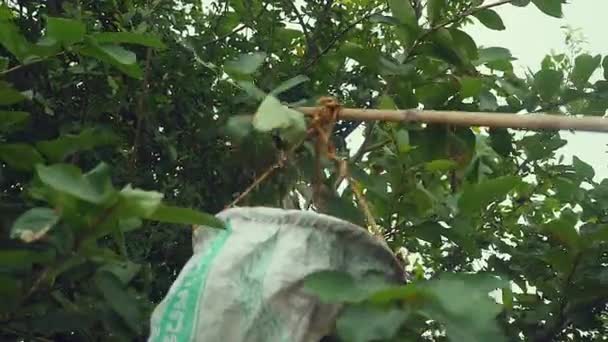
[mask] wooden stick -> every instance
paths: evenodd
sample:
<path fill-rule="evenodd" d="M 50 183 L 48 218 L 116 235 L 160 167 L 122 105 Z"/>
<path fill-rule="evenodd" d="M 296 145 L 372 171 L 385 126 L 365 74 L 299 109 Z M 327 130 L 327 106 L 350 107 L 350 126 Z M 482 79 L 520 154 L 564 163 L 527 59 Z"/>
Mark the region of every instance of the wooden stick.
<path fill-rule="evenodd" d="M 368 121 L 415 122 L 447 124 L 459 126 L 479 126 L 499 128 L 527 129 L 532 130 L 546 129 L 551 130 L 571 130 L 597 132 L 608 132 L 608 118 L 587 116 L 583 117 L 542 114 L 523 114 L 480 112 L 441 111 L 427 110 L 387 110 L 342 108 L 338 117 L 343 120 Z M 311 115 L 319 109 L 315 107 L 299 107 L 295 108 L 307 115 Z"/>

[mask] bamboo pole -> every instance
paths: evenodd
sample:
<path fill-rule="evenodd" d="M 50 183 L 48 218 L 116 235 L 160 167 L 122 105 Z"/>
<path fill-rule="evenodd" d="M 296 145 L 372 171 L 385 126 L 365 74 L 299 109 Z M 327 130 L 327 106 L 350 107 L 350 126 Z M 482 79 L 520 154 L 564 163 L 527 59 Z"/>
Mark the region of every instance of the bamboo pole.
<path fill-rule="evenodd" d="M 388 110 L 368 109 L 342 108 L 339 115 L 341 120 L 368 121 L 415 122 L 445 124 L 460 126 L 478 126 L 498 128 L 505 128 L 538 130 L 542 129 L 553 130 L 571 130 L 595 132 L 608 132 L 608 119 L 588 116 L 583 117 L 571 116 L 563 116 L 544 114 L 523 114 L 480 112 L 441 111 L 427 110 Z M 307 115 L 311 115 L 318 110 L 318 107 L 299 107 L 295 109 Z"/>

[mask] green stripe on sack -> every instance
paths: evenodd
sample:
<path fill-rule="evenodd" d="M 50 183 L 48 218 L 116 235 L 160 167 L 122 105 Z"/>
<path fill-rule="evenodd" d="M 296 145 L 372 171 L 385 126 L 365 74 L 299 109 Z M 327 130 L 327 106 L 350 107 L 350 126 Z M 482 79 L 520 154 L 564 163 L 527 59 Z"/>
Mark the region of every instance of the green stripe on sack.
<path fill-rule="evenodd" d="M 172 292 L 168 296 L 166 305 L 159 322 L 160 326 L 158 331 L 151 340 L 155 342 L 185 342 L 192 341 L 193 337 L 195 324 L 198 320 L 198 316 L 199 310 L 198 306 L 200 297 L 204 290 L 210 265 L 223 247 L 231 232 L 231 226 L 229 222 L 226 229 L 219 232 L 213 241 L 208 251 L 199 259 L 195 265 L 187 270 L 184 269 L 185 273 L 182 279 Z"/>

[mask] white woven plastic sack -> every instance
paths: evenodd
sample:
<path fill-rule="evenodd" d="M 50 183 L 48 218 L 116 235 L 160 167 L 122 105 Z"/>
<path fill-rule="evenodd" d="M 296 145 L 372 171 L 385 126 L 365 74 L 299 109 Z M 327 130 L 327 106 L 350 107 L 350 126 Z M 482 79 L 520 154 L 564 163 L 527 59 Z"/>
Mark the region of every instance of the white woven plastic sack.
<path fill-rule="evenodd" d="M 150 342 L 179 342 L 202 341 L 217 342 L 318 342 L 333 327 L 341 306 L 333 304 L 325 304 L 303 290 L 303 279 L 315 272 L 329 270 L 347 272 L 357 279 L 363 279 L 367 276 L 383 274 L 389 282 L 400 283 L 404 281 L 404 273 L 397 260 L 388 248 L 362 228 L 336 218 L 311 212 L 256 207 L 229 209 L 217 215 L 228 224 L 228 229 L 221 230 L 202 227 L 196 230 L 193 237 L 194 254 L 183 268 L 166 296 L 154 310 L 151 320 Z"/>

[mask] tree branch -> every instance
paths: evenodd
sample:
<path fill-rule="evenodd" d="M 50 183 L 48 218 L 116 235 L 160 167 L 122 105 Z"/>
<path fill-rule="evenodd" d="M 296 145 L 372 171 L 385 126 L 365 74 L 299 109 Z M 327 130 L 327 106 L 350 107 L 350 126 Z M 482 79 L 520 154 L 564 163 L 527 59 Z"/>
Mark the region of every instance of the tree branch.
<path fill-rule="evenodd" d="M 565 327 L 570 323 L 566 316 L 567 312 L 567 291 L 572 285 L 573 280 L 582 257 L 580 251 L 575 257 L 572 268 L 564 281 L 563 288 L 563 292 L 564 294 L 561 299 L 556 319 L 554 322 L 535 336 L 534 341 L 543 342 L 553 341 L 556 336 L 560 334 Z"/>
<path fill-rule="evenodd" d="M 145 109 L 145 100 L 147 96 L 149 89 L 149 85 L 151 69 L 152 49 L 148 47 L 146 55 L 146 63 L 144 77 L 142 85 L 142 90 L 137 101 L 136 116 L 137 121 L 132 153 L 131 158 L 131 172 L 134 176 L 137 163 L 139 147 L 143 128 L 143 124 L 146 116 Z"/>
<path fill-rule="evenodd" d="M 454 18 L 447 20 L 436 25 L 432 27 L 426 31 L 414 41 L 410 49 L 407 50 L 406 55 L 409 59 L 411 53 L 420 43 L 423 40 L 431 34 L 438 30 L 447 26 L 451 24 L 456 23 L 462 20 L 467 17 L 483 10 L 489 9 L 509 3 L 510 3 L 514 0 L 501 0 L 496 2 L 469 9 Z"/>
<path fill-rule="evenodd" d="M 45 61 L 51 58 L 60 56 L 66 53 L 63 51 L 52 56 L 34 61 L 27 64 L 20 64 L 13 67 L 0 72 L 0 76 L 3 76 L 10 73 L 18 70 L 25 67 L 40 63 Z"/>
<path fill-rule="evenodd" d="M 315 43 L 312 39 L 309 33 L 306 23 L 305 23 L 301 14 L 298 10 L 294 2 L 290 0 L 285 0 L 285 4 L 286 2 L 292 9 L 299 23 L 302 28 L 307 44 L 309 47 L 313 44 Z"/>
<path fill-rule="evenodd" d="M 350 31 L 357 25 L 364 21 L 368 19 L 372 16 L 383 12 L 386 10 L 385 8 L 380 10 L 369 13 L 366 15 L 353 22 L 335 36 L 333 40 L 311 60 L 307 64 L 302 67 L 302 71 L 305 71 L 315 64 L 336 45 L 339 41 L 341 39 Z"/>

